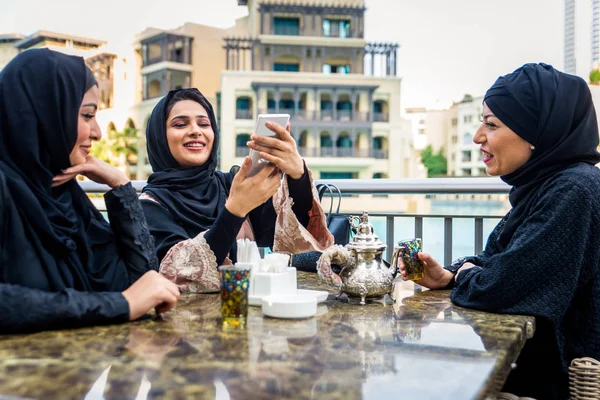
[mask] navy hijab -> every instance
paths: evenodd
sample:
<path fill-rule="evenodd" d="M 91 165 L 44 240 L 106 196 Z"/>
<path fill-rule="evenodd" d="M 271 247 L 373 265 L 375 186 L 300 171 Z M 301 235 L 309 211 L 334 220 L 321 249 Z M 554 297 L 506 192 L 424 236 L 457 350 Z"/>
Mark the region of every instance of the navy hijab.
<path fill-rule="evenodd" d="M 44 49 L 25 51 L 13 59 L 0 74 L 0 180 L 2 195 L 1 201 L 8 219 L 2 221 L 3 231 L 9 233 L 3 238 L 0 262 L 0 281 L 46 290 L 55 291 L 71 288 L 83 291 L 121 291 L 127 286 L 128 280 L 124 263 L 117 261 L 117 250 L 111 229 L 74 179 L 56 188 L 52 188 L 52 178 L 70 166 L 69 156 L 77 140 L 79 110 L 84 95 L 96 82 L 82 58 L 70 56 Z M 24 254 L 23 249 L 35 250 Z"/>
<path fill-rule="evenodd" d="M 499 238 L 501 245 L 507 246 L 516 230 L 526 218 L 543 185 L 557 173 L 576 163 L 585 163 L 594 165 L 600 161 L 600 154 L 597 150 L 599 140 L 598 125 L 590 91 L 585 81 L 579 77 L 563 73 L 546 64 L 526 64 L 509 74 L 499 78 L 487 92 L 484 101 L 497 118 L 517 134 L 535 147 L 531 157 L 526 164 L 510 174 L 502 176 L 501 179 L 512 186 L 509 199 L 513 208 Z"/>
<path fill-rule="evenodd" d="M 168 209 L 179 221 L 188 234 L 192 237 L 211 228 L 219 213 L 224 206 L 231 186 L 232 178 L 230 174 L 225 174 L 217 171 L 219 134 L 214 111 L 207 99 L 196 89 L 179 89 L 171 92 L 157 103 L 151 114 L 146 133 L 148 157 L 154 173 L 148 178 L 148 184 L 143 190 Z M 207 112 L 214 134 L 213 146 L 208 160 L 200 166 L 188 168 L 182 168 L 170 152 L 166 134 L 167 114 L 172 105 L 181 100 L 190 100 L 197 101 Z"/>

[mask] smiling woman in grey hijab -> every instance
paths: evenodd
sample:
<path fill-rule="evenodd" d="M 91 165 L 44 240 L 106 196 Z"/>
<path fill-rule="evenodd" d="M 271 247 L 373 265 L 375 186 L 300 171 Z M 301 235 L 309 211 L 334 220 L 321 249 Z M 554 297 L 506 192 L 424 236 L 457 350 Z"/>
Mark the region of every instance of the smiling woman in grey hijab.
<path fill-rule="evenodd" d="M 504 387 L 504 391 L 540 399 L 564 399 L 568 397 L 568 367 L 572 359 L 582 357 L 600 358 L 600 170 L 594 165 L 600 161 L 598 125 L 589 87 L 581 78 L 563 73 L 546 64 L 527 64 L 512 73 L 499 78 L 486 94 L 483 106 L 483 121 L 474 138 L 474 142 L 480 144 L 488 174 L 499 177 L 512 186 L 509 199 L 513 208 L 500 222 L 490 235 L 484 252 L 476 256 L 462 258 L 444 269 L 429 255 L 421 252 L 420 257 L 425 263 L 425 277 L 417 283 L 433 289 L 453 286 L 452 301 L 460 306 L 498 313 L 530 315 L 536 317 L 536 331 L 534 337 L 527 341 Z"/>

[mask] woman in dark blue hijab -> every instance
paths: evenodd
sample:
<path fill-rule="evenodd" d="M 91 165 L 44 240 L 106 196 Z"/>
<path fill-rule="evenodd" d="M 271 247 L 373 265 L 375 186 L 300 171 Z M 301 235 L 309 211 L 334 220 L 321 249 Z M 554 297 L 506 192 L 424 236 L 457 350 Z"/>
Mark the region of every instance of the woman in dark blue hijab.
<path fill-rule="evenodd" d="M 135 191 L 124 174 L 117 169 L 89 155 L 91 143 L 101 136 L 95 117 L 98 100 L 98 89 L 95 79 L 81 58 L 41 49 L 25 51 L 10 62 L 0 75 L 0 332 L 31 331 L 120 322 L 136 318 L 153 307 L 165 302 L 164 310 L 174 303 L 178 294 L 177 288 L 159 275 L 151 237 Z M 110 224 L 105 221 L 73 178 L 79 174 L 112 187 L 105 197 Z M 163 295 L 156 296 L 147 289 L 154 288 Z"/>
<path fill-rule="evenodd" d="M 563 73 L 546 64 L 527 64 L 512 73 L 499 78 L 484 96 L 483 121 L 474 138 L 474 142 L 480 144 L 488 174 L 500 177 L 512 187 L 509 197 L 512 209 L 500 222 L 490 235 L 484 252 L 476 256 L 462 258 L 444 269 L 426 253 L 419 254 L 426 266 L 424 279 L 416 283 L 432 288 L 454 287 L 451 300 L 459 306 L 498 313 L 531 315 L 537 318 L 535 336 L 527 341 L 504 387 L 504 391 L 540 399 L 564 399 L 568 397 L 568 366 L 573 358 L 586 357 L 600 358 L 600 170 L 594 165 L 600 162 L 598 125 L 589 87 L 581 78 Z"/>

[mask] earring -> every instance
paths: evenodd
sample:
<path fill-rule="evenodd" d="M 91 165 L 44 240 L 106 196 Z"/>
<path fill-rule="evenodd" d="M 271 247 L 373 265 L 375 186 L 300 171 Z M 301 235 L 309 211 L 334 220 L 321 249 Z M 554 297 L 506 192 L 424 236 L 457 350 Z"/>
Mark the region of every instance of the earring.
<path fill-rule="evenodd" d="M 535 146 L 531 145 L 533 146 L 530 146 L 530 148 L 532 151 L 535 150 Z"/>

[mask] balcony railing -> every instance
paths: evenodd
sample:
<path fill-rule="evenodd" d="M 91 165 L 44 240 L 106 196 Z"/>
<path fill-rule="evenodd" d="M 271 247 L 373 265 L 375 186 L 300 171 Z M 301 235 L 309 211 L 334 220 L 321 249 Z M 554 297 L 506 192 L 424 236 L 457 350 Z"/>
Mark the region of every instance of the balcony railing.
<path fill-rule="evenodd" d="M 273 30 L 273 35 L 277 35 L 298 36 L 300 32 L 299 30 L 299 26 L 275 26 Z"/>
<path fill-rule="evenodd" d="M 423 194 L 427 195 L 492 194 L 507 194 L 511 188 L 499 178 L 440 178 L 418 179 L 358 179 L 318 180 L 314 183 L 331 183 L 337 186 L 344 195 L 406 195 Z M 388 245 L 385 257 L 389 262 L 396 241 L 405 237 L 395 237 L 395 228 L 397 223 L 407 219 L 414 221 L 414 237 L 423 238 L 424 249 L 428 248 L 428 240 L 433 240 L 427 235 L 439 232 L 429 232 L 424 229 L 424 223 L 430 219 L 442 220 L 442 236 L 443 254 L 440 260 L 446 265 L 450 264 L 452 260 L 453 240 L 453 231 L 454 223 L 459 219 L 471 219 L 473 223 L 473 247 L 475 255 L 482 251 L 484 243 L 484 222 L 488 220 L 498 220 L 501 215 L 479 215 L 419 214 L 402 213 L 397 210 L 391 210 L 387 212 L 370 212 L 371 221 L 378 223 L 384 223 L 382 229 L 377 231 L 380 238 Z M 87 193 L 105 193 L 111 189 L 107 186 L 88 181 L 78 182 Z M 145 185 L 146 181 L 132 181 L 134 187 L 139 193 Z M 462 236 L 470 235 L 470 232 L 460 232 Z M 97 203 L 99 207 L 104 207 L 104 201 Z"/>
<path fill-rule="evenodd" d="M 387 158 L 387 151 L 380 150 L 347 148 L 337 147 L 323 147 L 317 148 L 303 147 L 299 147 L 298 150 L 301 156 L 306 157 L 342 157 L 365 158 Z"/>
<path fill-rule="evenodd" d="M 329 121 L 352 122 L 365 122 L 369 121 L 369 112 L 363 111 L 339 110 L 336 111 L 327 109 L 318 111 L 301 109 L 296 110 L 292 108 L 278 108 L 280 109 L 268 108 L 270 109 L 260 111 L 260 113 L 270 113 L 268 114 L 285 113 L 290 114 L 291 118 L 295 120 L 310 121 Z"/>
<path fill-rule="evenodd" d="M 389 115 L 388 113 L 380 112 L 374 112 L 373 117 L 373 121 L 376 122 L 388 122 L 389 120 Z"/>
<path fill-rule="evenodd" d="M 241 109 L 237 109 L 236 112 L 236 119 L 250 119 L 250 120 L 254 118 L 254 116 L 251 110 Z"/>
<path fill-rule="evenodd" d="M 372 150 L 373 154 L 373 158 L 378 159 L 388 159 L 388 150 L 378 149 L 374 149 Z"/>

